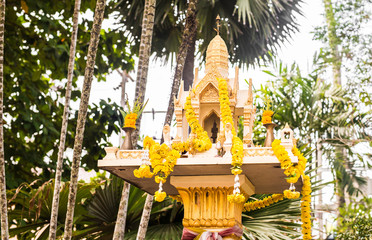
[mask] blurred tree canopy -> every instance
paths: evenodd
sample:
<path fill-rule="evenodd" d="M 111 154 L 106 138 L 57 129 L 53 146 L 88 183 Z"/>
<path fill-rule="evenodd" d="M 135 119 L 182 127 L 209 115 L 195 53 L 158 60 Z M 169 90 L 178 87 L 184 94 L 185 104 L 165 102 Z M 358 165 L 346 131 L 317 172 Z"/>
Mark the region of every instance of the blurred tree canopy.
<path fill-rule="evenodd" d="M 333 12 L 335 20 L 336 36 L 335 42 L 340 53 L 342 77 L 343 83 L 348 82 L 343 86 L 347 88 L 348 95 L 356 101 L 361 106 L 367 106 L 372 104 L 371 98 L 372 94 L 370 86 L 372 79 L 371 70 L 372 72 L 372 51 L 371 47 L 372 41 L 371 24 L 372 4 L 372 0 L 337 0 L 332 2 Z M 331 55 L 330 47 L 326 44 L 330 41 L 327 31 L 327 26 L 324 24 L 315 28 L 314 35 L 314 39 L 322 41 L 325 45 L 322 54 L 325 64 L 331 64 L 334 60 Z"/>
<path fill-rule="evenodd" d="M 57 157 L 60 132 L 63 110 L 64 86 L 66 82 L 74 2 L 70 0 L 58 1 L 40 1 L 8 0 L 6 8 L 4 76 L 4 124 L 6 169 L 7 187 L 12 188 L 16 187 L 23 182 L 31 182 L 36 178 L 49 179 L 54 171 Z M 84 140 L 82 166 L 88 169 L 96 169 L 96 160 L 104 154 L 103 145 L 108 145 L 107 137 L 119 129 L 112 124 L 117 118 L 117 105 L 103 100 L 98 105 L 92 104 L 89 109 L 85 135 Z M 96 60 L 95 75 L 98 80 L 105 80 L 106 74 L 118 68 L 130 71 L 134 66 L 129 44 L 124 32 L 118 29 L 106 31 L 101 30 L 101 39 Z M 86 62 L 86 54 L 89 44 L 90 28 L 92 24 L 92 16 L 96 0 L 82 1 L 81 11 L 82 15 L 79 26 L 72 96 L 72 101 L 78 101 L 81 93 L 77 87 L 77 77 L 83 75 Z M 66 142 L 66 148 L 72 148 L 73 144 L 76 122 L 70 120 Z M 70 114 L 70 119 L 77 119 L 77 112 Z M 65 167 L 64 177 L 69 175 L 69 168 Z M 111 13 L 107 11 L 106 17 Z"/>
<path fill-rule="evenodd" d="M 196 45 L 196 53 L 203 60 L 204 60 L 209 42 L 216 36 L 216 18 L 218 14 L 222 18 L 220 32 L 221 36 L 225 41 L 229 52 L 230 62 L 239 65 L 239 67 L 247 67 L 256 63 L 267 62 L 271 59 L 271 54 L 273 53 L 298 30 L 298 24 L 296 18 L 302 14 L 300 8 L 302 1 L 296 0 L 287 0 L 271 1 L 268 5 L 267 1 L 259 0 L 215 0 L 211 1 L 203 0 L 199 0 L 197 4 L 196 19 L 197 24 Z M 155 23 L 153 36 L 152 51 L 157 57 L 167 60 L 174 57 L 177 53 L 180 45 L 185 21 L 188 4 L 186 0 L 158 0 L 156 4 Z M 120 1 L 113 7 L 119 12 L 113 16 L 118 20 L 120 25 L 128 31 L 133 39 L 134 47 L 138 52 L 141 31 L 141 27 L 138 23 L 142 22 L 142 15 L 144 7 L 144 1 L 125 0 L 127 1 Z"/>

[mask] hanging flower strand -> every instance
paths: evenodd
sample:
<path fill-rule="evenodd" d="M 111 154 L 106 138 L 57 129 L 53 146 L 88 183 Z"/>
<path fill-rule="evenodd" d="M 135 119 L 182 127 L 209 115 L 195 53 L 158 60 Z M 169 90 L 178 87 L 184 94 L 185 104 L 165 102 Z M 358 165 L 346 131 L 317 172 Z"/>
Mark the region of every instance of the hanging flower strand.
<path fill-rule="evenodd" d="M 190 94 L 186 99 L 185 105 L 184 108 L 186 111 L 186 118 L 189 125 L 191 129 L 192 134 L 197 136 L 195 137 L 189 137 L 189 139 L 183 144 L 184 150 L 188 151 L 191 150 L 191 153 L 198 152 L 204 152 L 208 150 L 212 147 L 212 143 L 208 135 L 208 134 L 202 127 L 199 123 L 198 119 L 197 119 L 191 103 L 191 99 Z"/>
<path fill-rule="evenodd" d="M 311 240 L 311 211 L 310 207 L 311 201 L 311 186 L 310 177 L 304 174 L 305 169 L 307 160 L 299 150 L 298 150 L 295 145 L 292 149 L 292 153 L 298 158 L 298 164 L 294 167 L 286 149 L 281 145 L 281 141 L 276 139 L 272 142 L 272 147 L 274 154 L 278 159 L 281 164 L 281 168 L 284 169 L 284 174 L 287 176 L 286 181 L 290 184 L 290 188 L 283 192 L 285 198 L 291 199 L 295 199 L 300 197 L 300 193 L 295 191 L 294 185 L 302 175 L 303 179 L 303 185 L 301 193 L 302 194 L 301 203 L 301 212 L 302 228 L 303 240 Z"/>
<path fill-rule="evenodd" d="M 143 143 L 145 151 L 144 152 L 141 161 L 141 166 L 133 171 L 134 176 L 138 178 L 152 178 L 154 174 L 151 172 L 150 167 L 151 162 L 149 160 L 149 150 L 151 146 L 155 144 L 155 141 L 151 138 L 147 136 L 146 136 Z"/>
<path fill-rule="evenodd" d="M 240 191 L 240 187 L 239 176 L 242 172 L 241 166 L 243 162 L 243 144 L 240 138 L 236 136 L 236 132 L 234 127 L 232 115 L 230 107 L 230 102 L 228 94 L 228 87 L 226 79 L 219 78 L 218 81 L 219 96 L 221 117 L 222 119 L 224 129 L 226 129 L 226 125 L 229 124 L 231 125 L 231 132 L 233 137 L 232 142 L 232 146 L 231 150 L 232 156 L 232 165 L 231 172 L 235 175 L 234 182 L 234 187 L 233 194 L 228 195 L 228 201 L 234 203 L 241 203 L 245 202 L 245 197 Z"/>
<path fill-rule="evenodd" d="M 139 169 L 134 170 L 135 177 L 140 178 L 150 178 L 155 176 L 155 182 L 159 184 L 159 190 L 155 192 L 155 200 L 159 202 L 163 201 L 165 199 L 166 195 L 162 187 L 173 170 L 178 158 L 180 158 L 180 153 L 187 151 L 203 152 L 208 150 L 213 146 L 206 131 L 199 124 L 191 104 L 191 99 L 189 95 L 186 101 L 185 106 L 187 120 L 191 128 L 192 132 L 196 137 L 192 138 L 191 137 L 185 142 L 173 143 L 171 149 L 165 144 L 159 145 L 161 144 L 155 142 L 152 138 L 146 136 L 143 143 L 144 149 L 149 150 L 149 161 L 143 160 Z M 152 173 L 150 169 L 150 163 L 153 170 Z"/>

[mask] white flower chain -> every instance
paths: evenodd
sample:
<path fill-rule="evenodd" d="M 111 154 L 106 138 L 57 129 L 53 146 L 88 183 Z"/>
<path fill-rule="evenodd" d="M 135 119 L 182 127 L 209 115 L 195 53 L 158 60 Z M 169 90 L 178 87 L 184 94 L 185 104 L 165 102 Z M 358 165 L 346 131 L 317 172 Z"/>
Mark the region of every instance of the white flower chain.
<path fill-rule="evenodd" d="M 235 175 L 234 181 L 235 181 L 234 185 L 234 189 L 233 194 L 240 194 L 240 181 L 238 173 L 237 175 Z"/>

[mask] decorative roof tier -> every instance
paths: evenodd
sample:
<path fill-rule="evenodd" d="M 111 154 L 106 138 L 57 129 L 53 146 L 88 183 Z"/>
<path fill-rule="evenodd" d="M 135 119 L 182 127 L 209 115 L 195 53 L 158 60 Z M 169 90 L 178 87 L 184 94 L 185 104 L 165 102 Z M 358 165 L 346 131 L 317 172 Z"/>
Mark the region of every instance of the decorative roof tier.
<path fill-rule="evenodd" d="M 206 69 L 205 73 L 207 74 L 211 72 L 215 69 L 220 73 L 223 78 L 227 78 L 228 76 L 228 52 L 227 47 L 224 41 L 220 36 L 221 35 L 216 35 L 211 41 L 207 49 L 206 65 Z"/>
<path fill-rule="evenodd" d="M 252 145 L 252 134 L 256 108 L 253 106 L 252 79 L 249 79 L 249 90 L 239 90 L 239 69 L 235 67 L 235 77 L 228 79 L 228 53 L 226 45 L 224 41 L 218 33 L 210 42 L 207 49 L 206 68 L 204 76 L 200 78 L 198 68 L 195 69 L 195 77 L 191 92 L 184 90 L 182 83 L 178 93 L 178 99 L 175 99 L 175 113 L 177 121 L 177 132 L 176 141 L 184 141 L 189 137 L 188 126 L 184 109 L 186 98 L 190 95 L 195 114 L 200 124 L 208 134 L 214 144 L 216 142 L 218 134 L 222 134 L 223 128 L 221 122 L 220 105 L 218 89 L 218 78 L 226 79 L 228 86 L 228 92 L 234 127 L 237 128 L 239 117 L 244 116 L 244 143 L 250 146 Z"/>

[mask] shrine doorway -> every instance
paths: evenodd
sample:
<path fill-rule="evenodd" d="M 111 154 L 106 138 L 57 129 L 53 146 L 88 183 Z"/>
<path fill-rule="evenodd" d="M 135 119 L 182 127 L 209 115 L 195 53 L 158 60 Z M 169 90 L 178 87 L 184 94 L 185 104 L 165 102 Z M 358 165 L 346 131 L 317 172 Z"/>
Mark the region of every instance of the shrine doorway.
<path fill-rule="evenodd" d="M 216 113 L 215 111 L 211 111 L 211 113 L 207 116 L 205 118 L 203 122 L 203 127 L 204 129 L 208 134 L 213 144 L 217 142 L 217 134 L 219 133 L 220 129 L 220 119 Z"/>

